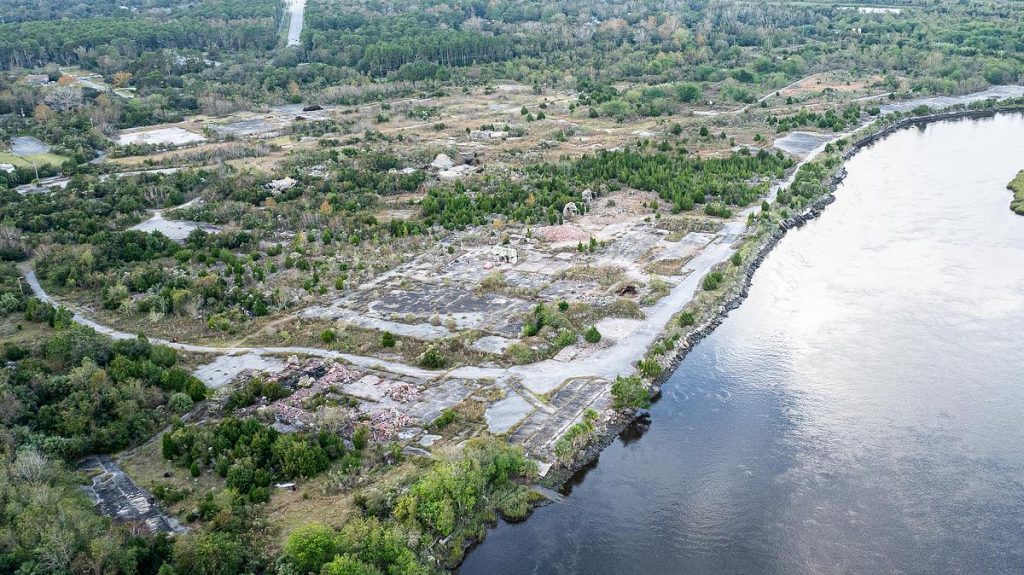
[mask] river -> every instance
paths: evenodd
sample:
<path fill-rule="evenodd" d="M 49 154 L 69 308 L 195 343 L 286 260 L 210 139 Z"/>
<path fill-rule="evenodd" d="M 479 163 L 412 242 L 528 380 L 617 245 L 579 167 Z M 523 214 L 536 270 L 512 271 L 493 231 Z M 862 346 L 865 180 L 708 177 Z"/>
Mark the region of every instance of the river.
<path fill-rule="evenodd" d="M 499 524 L 462 564 L 462 575 L 512 573 L 1024 573 L 1024 219 L 1010 212 L 1007 183 L 1024 165 L 1024 116 L 1003 114 L 990 119 L 948 121 L 900 131 L 854 156 L 834 202 L 818 220 L 787 234 L 757 272 L 746 301 L 689 354 L 663 388 L 662 398 L 652 407 L 650 427 L 629 429 L 567 487 L 567 500 L 538 509 L 525 523 Z"/>

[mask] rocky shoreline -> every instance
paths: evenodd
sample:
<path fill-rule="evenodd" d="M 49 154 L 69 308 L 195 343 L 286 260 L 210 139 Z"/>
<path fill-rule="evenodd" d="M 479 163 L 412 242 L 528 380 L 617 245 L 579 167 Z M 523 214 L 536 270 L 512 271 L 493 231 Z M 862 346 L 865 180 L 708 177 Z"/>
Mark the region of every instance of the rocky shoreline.
<path fill-rule="evenodd" d="M 991 117 L 999 113 L 1024 112 L 1024 106 L 1014 105 L 1005 107 L 981 110 L 958 110 L 904 118 L 878 129 L 854 142 L 842 155 L 843 163 L 827 180 L 826 192 L 799 214 L 785 219 L 758 248 L 744 273 L 738 290 L 720 305 L 716 313 L 697 328 L 686 334 L 680 341 L 662 374 L 653 380 L 651 392 L 654 400 L 660 395 L 660 389 L 694 347 L 721 325 L 730 312 L 740 306 L 747 296 L 755 274 L 767 256 L 789 230 L 800 227 L 820 216 L 828 205 L 835 201 L 835 192 L 847 175 L 845 163 L 862 149 L 871 145 L 900 130 L 946 120 Z M 629 413 L 618 414 L 574 460 L 572 464 L 552 471 L 542 484 L 554 490 L 560 489 L 581 471 L 594 463 L 602 451 L 607 447 L 629 426 L 648 416 L 647 410 L 635 410 Z"/>

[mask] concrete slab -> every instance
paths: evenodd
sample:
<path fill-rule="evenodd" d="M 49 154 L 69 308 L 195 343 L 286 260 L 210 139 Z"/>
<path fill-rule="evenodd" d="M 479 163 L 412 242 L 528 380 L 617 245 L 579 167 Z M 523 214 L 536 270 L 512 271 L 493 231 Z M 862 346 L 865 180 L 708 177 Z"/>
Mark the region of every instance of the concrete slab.
<path fill-rule="evenodd" d="M 240 355 L 223 355 L 218 357 L 210 363 L 200 366 L 192 373 L 208 387 L 212 389 L 217 389 L 229 383 L 242 372 L 248 370 L 266 371 L 280 369 L 287 363 L 283 360 L 253 353 L 248 353 Z"/>
<path fill-rule="evenodd" d="M 424 447 L 430 447 L 439 440 L 443 437 L 439 435 L 426 434 L 420 439 L 419 444 Z"/>
<path fill-rule="evenodd" d="M 95 503 L 100 513 L 119 521 L 142 522 L 150 532 L 175 533 L 183 533 L 187 530 L 173 517 L 164 512 L 152 494 L 140 487 L 108 456 L 91 456 L 78 463 L 78 470 L 94 473 L 91 485 L 81 488 Z"/>
<path fill-rule="evenodd" d="M 164 128 L 143 130 L 134 130 L 122 132 L 118 137 L 117 144 L 122 145 L 142 144 L 149 145 L 168 145 L 179 146 L 197 143 L 205 142 L 206 138 L 199 134 L 194 133 L 179 127 Z"/>
<path fill-rule="evenodd" d="M 507 432 L 535 409 L 529 402 L 517 393 L 510 391 L 507 397 L 491 405 L 485 412 L 485 419 L 491 433 L 499 434 Z"/>
<path fill-rule="evenodd" d="M 497 336 L 485 336 L 480 338 L 471 344 L 472 348 L 488 353 L 500 354 L 505 352 L 510 346 L 518 340 Z"/>

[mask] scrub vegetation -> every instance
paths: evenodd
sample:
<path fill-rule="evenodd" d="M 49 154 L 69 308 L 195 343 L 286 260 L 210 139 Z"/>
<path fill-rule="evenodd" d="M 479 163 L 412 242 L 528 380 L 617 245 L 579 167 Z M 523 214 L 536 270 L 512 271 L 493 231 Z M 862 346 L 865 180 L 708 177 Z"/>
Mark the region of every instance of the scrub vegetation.
<path fill-rule="evenodd" d="M 924 104 L 901 114 L 885 107 L 905 100 L 999 88 L 1010 94 L 1024 77 L 1024 47 L 1019 2 L 905 0 L 884 14 L 817 2 L 547 0 L 309 0 L 299 45 L 285 45 L 290 16 L 280 0 L 48 0 L 0 0 L 0 358 L 0 573 L 183 575 L 419 574 L 449 571 L 498 518 L 522 520 L 535 504 L 542 469 L 571 470 L 607 431 L 650 403 L 652 388 L 689 332 L 707 323 L 741 282 L 754 248 L 825 193 L 858 129 L 933 111 Z M 185 531 L 171 535 L 102 515 L 80 488 L 92 484 L 82 458 L 109 455 Z M 283 368 L 206 386 L 197 367 L 242 356 L 245 350 Z M 619 346 L 636 352 L 620 369 L 548 383 L 551 363 L 596 366 Z M 773 139 L 807 130 L 828 143 L 815 161 L 782 150 Z M 1024 215 L 1024 171 L 1010 183 L 1013 210 Z M 721 244 L 739 248 L 729 262 L 706 258 Z M 973 102 L 977 109 L 1024 104 L 1018 99 Z M 794 181 L 772 200 L 771 187 L 795 171 Z M 311 347 L 324 362 L 288 379 L 306 366 Z M 115 339 L 74 321 L 92 319 Z M 667 299 L 692 288 L 692 299 Z"/>
<path fill-rule="evenodd" d="M 1024 170 L 1021 170 L 1016 176 L 1008 185 L 1008 189 L 1012 191 L 1014 196 L 1011 202 L 1011 209 L 1016 213 L 1020 215 L 1024 215 Z"/>

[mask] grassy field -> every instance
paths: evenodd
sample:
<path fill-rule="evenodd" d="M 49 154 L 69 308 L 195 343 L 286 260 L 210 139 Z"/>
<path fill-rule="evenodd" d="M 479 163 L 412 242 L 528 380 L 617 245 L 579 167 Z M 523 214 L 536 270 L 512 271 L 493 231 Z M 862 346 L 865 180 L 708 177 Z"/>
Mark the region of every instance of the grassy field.
<path fill-rule="evenodd" d="M 32 154 L 24 157 L 15 155 L 9 152 L 0 152 L 0 163 L 14 164 L 17 167 L 33 168 L 33 161 L 39 166 L 49 164 L 60 167 L 67 158 L 53 153 L 47 152 L 36 154 Z"/>

